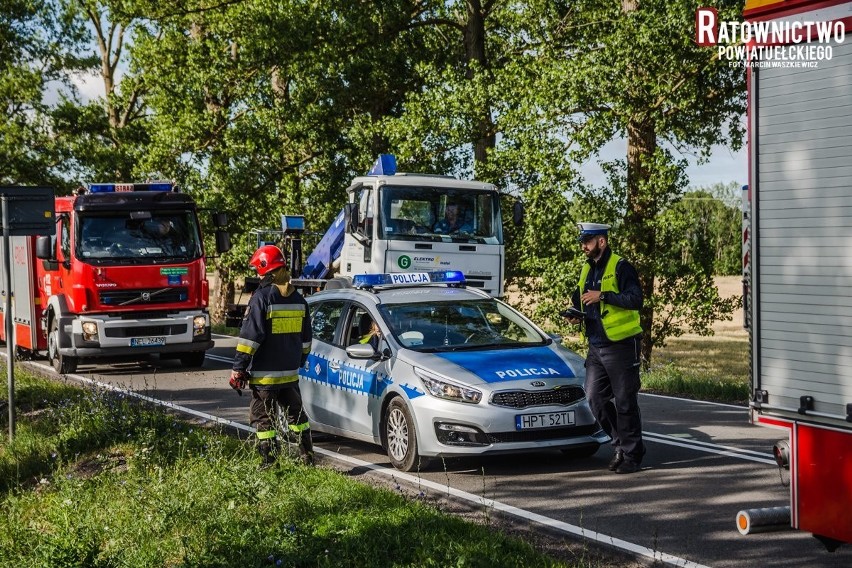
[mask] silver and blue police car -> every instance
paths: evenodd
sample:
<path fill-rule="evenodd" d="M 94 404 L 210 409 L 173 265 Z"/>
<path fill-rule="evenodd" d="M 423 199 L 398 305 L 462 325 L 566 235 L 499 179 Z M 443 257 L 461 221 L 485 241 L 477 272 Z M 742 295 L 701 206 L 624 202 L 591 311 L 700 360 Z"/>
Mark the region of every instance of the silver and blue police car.
<path fill-rule="evenodd" d="M 308 296 L 314 336 L 311 352 L 300 376 L 303 401 L 314 430 L 382 445 L 395 468 L 405 471 L 425 468 L 432 458 L 520 452 L 553 448 L 578 457 L 593 455 L 608 438 L 596 423 L 585 396 L 583 358 L 559 344 L 515 309 L 479 290 L 463 287 L 463 273 L 451 271 L 354 276 L 352 283 Z"/>

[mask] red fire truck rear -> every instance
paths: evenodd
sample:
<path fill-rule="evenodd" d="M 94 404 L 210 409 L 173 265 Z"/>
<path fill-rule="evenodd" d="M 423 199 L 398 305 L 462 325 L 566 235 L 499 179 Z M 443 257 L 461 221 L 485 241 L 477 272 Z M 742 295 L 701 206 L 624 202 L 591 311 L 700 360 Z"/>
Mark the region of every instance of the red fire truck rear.
<path fill-rule="evenodd" d="M 794 48 L 785 52 L 774 48 L 769 54 L 785 54 L 785 59 L 754 58 L 748 69 L 749 122 L 750 252 L 749 307 L 752 356 L 752 385 L 751 418 L 757 424 L 778 428 L 783 437 L 774 447 L 776 462 L 789 469 L 790 525 L 813 534 L 831 550 L 852 539 L 852 293 L 852 135 L 852 40 L 837 41 L 837 34 L 852 29 L 852 1 L 747 0 L 744 13 L 748 22 L 776 24 L 791 31 L 791 43 L 772 46 Z M 800 62 L 793 59 L 804 53 L 821 54 L 821 60 Z M 831 30 L 831 38 L 819 31 Z"/>
<path fill-rule="evenodd" d="M 208 299 L 209 292 L 202 236 L 194 201 L 167 182 L 136 184 L 92 184 L 71 196 L 55 198 L 56 236 L 13 237 L 11 266 L 13 303 L 14 343 L 17 349 L 36 354 L 45 353 L 58 373 L 72 373 L 83 360 L 143 359 L 155 353 L 162 358 L 179 358 L 184 367 L 202 366 L 206 350 L 212 346 Z M 217 239 L 217 248 L 227 249 L 227 238 Z M 6 342 L 4 320 L 0 336 Z"/>

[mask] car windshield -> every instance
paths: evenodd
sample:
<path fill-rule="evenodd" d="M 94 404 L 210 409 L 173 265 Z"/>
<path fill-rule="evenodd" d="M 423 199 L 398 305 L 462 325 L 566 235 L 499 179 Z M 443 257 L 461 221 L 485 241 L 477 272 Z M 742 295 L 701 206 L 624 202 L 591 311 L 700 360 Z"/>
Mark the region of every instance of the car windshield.
<path fill-rule="evenodd" d="M 502 244 L 502 234 L 498 194 L 493 191 L 481 191 L 452 188 L 401 186 L 387 186 L 382 189 L 382 205 L 380 238 L 389 239 L 461 242 L 471 242 L 483 244 Z"/>
<path fill-rule="evenodd" d="M 194 214 L 188 211 L 172 212 L 156 212 L 136 214 L 130 212 L 120 213 L 79 215 L 77 256 L 85 261 L 98 263 L 100 261 L 133 261 L 141 258 L 146 262 L 161 260 L 193 260 L 201 255 L 200 235 Z"/>
<path fill-rule="evenodd" d="M 534 328 L 516 311 L 504 304 L 493 299 L 466 300 L 403 304 L 387 304 L 381 307 L 393 335 L 400 344 L 415 351 L 429 352 L 512 347 L 522 347 L 545 344 L 549 341 Z"/>

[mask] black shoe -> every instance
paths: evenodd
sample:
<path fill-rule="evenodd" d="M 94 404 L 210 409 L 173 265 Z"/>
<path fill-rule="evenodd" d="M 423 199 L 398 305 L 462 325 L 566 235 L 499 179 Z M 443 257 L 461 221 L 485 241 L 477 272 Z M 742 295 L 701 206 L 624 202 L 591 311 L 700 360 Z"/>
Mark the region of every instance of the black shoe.
<path fill-rule="evenodd" d="M 628 459 L 619 465 L 614 471 L 618 474 L 628 474 L 635 473 L 641 471 L 641 465 L 638 463 Z"/>
<path fill-rule="evenodd" d="M 608 465 L 608 469 L 611 471 L 615 471 L 624 461 L 624 452 L 620 449 L 616 449 L 614 454 Z"/>

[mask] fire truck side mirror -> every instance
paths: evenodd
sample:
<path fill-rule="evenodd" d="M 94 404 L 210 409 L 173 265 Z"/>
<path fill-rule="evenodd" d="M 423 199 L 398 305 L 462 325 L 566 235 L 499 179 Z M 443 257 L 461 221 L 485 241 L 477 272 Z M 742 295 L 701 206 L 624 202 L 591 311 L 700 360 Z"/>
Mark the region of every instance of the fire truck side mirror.
<path fill-rule="evenodd" d="M 230 218 L 226 212 L 213 212 L 211 215 L 212 222 L 215 227 L 220 229 L 226 227 Z"/>
<path fill-rule="evenodd" d="M 217 253 L 221 255 L 231 249 L 230 235 L 228 231 L 222 230 L 216 230 L 215 234 L 216 248 Z"/>
<path fill-rule="evenodd" d="M 51 245 L 51 238 L 48 236 L 38 236 L 36 240 L 36 257 L 45 260 L 55 260 L 55 259 Z"/>
<path fill-rule="evenodd" d="M 58 270 L 58 263 L 55 257 L 54 250 L 52 244 L 52 240 L 50 236 L 38 236 L 36 239 L 35 253 L 37 258 L 42 259 L 44 269 L 49 271 L 54 270 Z"/>

